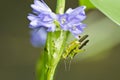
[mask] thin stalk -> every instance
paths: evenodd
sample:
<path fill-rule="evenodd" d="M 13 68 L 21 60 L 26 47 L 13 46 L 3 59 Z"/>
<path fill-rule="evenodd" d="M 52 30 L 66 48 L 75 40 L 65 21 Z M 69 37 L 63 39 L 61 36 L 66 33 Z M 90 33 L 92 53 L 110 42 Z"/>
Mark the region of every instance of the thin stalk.
<path fill-rule="evenodd" d="M 37 66 L 37 80 L 53 80 L 53 79 L 55 72 L 57 66 L 61 58 L 61 57 L 64 47 L 65 42 L 67 38 L 68 32 L 61 30 L 60 31 L 50 32 L 48 34 L 45 48 L 44 49 L 43 55 L 42 55 L 40 60 L 38 61 Z M 61 14 L 64 13 L 65 4 L 65 0 L 57 0 L 56 12 L 57 14 Z"/>
<path fill-rule="evenodd" d="M 57 0 L 56 13 L 59 14 L 63 14 L 64 13 L 65 5 L 65 0 Z"/>

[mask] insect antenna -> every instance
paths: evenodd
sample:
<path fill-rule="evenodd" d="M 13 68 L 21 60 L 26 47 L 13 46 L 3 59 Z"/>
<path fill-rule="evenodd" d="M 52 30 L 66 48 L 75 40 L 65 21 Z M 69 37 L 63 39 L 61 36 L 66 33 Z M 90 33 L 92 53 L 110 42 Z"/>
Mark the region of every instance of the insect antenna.
<path fill-rule="evenodd" d="M 79 41 L 79 42 L 83 42 L 88 36 L 89 35 L 84 35 Z"/>
<path fill-rule="evenodd" d="M 80 44 L 82 45 L 78 48 L 81 49 L 90 41 L 88 40 L 87 40 L 82 44 Z"/>

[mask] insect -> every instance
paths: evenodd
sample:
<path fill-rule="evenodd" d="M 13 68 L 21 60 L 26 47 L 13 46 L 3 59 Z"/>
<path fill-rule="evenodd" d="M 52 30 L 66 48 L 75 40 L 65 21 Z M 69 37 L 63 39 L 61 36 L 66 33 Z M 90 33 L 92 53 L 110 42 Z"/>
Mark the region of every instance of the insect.
<path fill-rule="evenodd" d="M 68 58 L 73 59 L 75 55 L 79 53 L 84 51 L 84 49 L 81 49 L 90 41 L 88 40 L 84 40 L 89 36 L 87 35 L 82 36 L 84 37 L 79 36 L 79 40 L 75 40 L 70 43 L 70 46 L 69 44 L 62 56 L 64 58 L 62 59 L 67 59 Z"/>

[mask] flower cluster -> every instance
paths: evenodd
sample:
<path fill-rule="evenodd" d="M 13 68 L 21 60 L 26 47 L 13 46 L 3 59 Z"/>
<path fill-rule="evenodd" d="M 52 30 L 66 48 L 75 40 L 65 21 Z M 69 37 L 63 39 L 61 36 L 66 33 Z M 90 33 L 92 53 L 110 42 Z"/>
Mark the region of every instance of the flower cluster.
<path fill-rule="evenodd" d="M 86 18 L 85 11 L 84 13 L 85 6 L 80 6 L 82 7 L 79 7 L 75 9 L 73 9 L 69 8 L 66 12 L 67 13 L 58 16 L 58 19 L 60 23 L 61 28 L 64 30 L 68 30 L 77 38 L 80 33 L 82 32 L 83 28 L 85 28 L 86 25 L 81 23 L 81 21 L 82 21 Z"/>
<path fill-rule="evenodd" d="M 86 25 L 80 22 L 82 21 L 86 18 L 85 11 L 84 13 L 85 6 L 83 6 L 73 9 L 69 8 L 64 14 L 56 14 L 53 12 L 52 11 L 43 0 L 39 1 L 40 0 L 34 0 L 34 4 L 31 5 L 31 6 L 33 10 L 33 14 L 29 14 L 28 17 L 29 20 L 31 21 L 29 27 L 34 30 L 31 32 L 32 38 L 31 36 L 31 41 L 34 46 L 39 46 L 37 45 L 41 46 L 42 44 L 44 45 L 46 39 L 47 33 L 48 32 L 52 31 L 53 33 L 56 29 L 56 25 L 55 22 L 56 20 L 59 24 L 61 29 L 67 31 L 69 31 L 77 38 L 79 34 L 83 31 L 83 27 L 84 29 Z"/>

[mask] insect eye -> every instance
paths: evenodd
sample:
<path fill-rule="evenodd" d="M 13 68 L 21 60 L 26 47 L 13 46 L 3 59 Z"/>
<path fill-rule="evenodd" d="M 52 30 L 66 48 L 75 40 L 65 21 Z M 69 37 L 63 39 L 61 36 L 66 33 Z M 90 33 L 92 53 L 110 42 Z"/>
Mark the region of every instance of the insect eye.
<path fill-rule="evenodd" d="M 80 34 L 79 37 L 78 35 L 79 39 L 81 38 Z"/>

